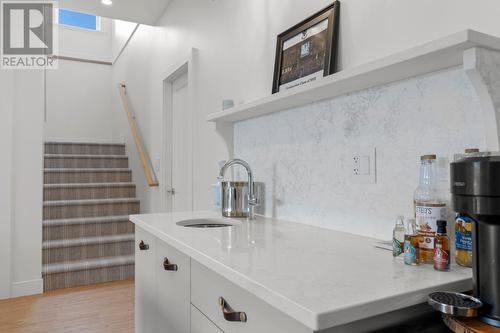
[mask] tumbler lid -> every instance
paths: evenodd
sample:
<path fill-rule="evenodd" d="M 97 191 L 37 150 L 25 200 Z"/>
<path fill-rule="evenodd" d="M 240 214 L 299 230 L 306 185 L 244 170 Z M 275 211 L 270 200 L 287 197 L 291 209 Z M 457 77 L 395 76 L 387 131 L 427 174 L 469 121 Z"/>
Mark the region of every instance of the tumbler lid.
<path fill-rule="evenodd" d="M 451 292 L 435 292 L 428 295 L 428 304 L 438 311 L 445 314 L 462 317 L 476 317 L 478 314 L 478 309 L 483 305 L 480 300 L 471 296 L 459 293 Z"/>

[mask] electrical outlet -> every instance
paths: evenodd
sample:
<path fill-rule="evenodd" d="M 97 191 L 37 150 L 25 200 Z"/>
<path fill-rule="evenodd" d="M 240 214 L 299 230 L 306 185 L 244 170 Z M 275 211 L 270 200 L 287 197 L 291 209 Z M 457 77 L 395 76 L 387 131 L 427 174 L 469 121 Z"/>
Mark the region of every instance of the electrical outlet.
<path fill-rule="evenodd" d="M 348 168 L 350 175 L 349 174 L 352 183 L 359 184 L 374 184 L 376 181 L 376 152 L 375 148 L 371 149 L 361 148 L 357 148 L 359 149 L 354 149 L 350 156 L 351 166 L 352 167 Z"/>
<path fill-rule="evenodd" d="M 365 176 L 370 174 L 370 166 L 371 162 L 370 160 L 370 156 L 362 155 L 357 155 L 353 157 L 353 166 L 352 168 L 354 177 L 355 176 Z"/>

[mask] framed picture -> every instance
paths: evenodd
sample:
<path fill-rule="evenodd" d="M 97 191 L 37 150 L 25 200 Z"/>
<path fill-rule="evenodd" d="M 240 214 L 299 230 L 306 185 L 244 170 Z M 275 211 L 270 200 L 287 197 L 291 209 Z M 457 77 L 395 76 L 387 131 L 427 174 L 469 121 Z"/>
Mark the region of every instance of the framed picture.
<path fill-rule="evenodd" d="M 277 42 L 273 86 L 272 92 L 274 93 L 286 90 L 312 82 L 324 76 L 332 74 L 336 71 L 340 6 L 340 2 L 336 0 L 333 4 L 324 9 L 301 22 L 284 32 L 278 35 Z"/>

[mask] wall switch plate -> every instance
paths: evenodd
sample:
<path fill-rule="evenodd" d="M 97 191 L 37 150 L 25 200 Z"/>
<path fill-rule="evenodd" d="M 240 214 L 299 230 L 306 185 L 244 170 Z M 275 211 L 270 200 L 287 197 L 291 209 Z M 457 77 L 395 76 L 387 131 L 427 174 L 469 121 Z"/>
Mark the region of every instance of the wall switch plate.
<path fill-rule="evenodd" d="M 348 167 L 349 177 L 352 183 L 357 184 L 376 184 L 376 148 L 356 148 L 358 149 L 353 149 L 348 160 L 350 164 Z"/>

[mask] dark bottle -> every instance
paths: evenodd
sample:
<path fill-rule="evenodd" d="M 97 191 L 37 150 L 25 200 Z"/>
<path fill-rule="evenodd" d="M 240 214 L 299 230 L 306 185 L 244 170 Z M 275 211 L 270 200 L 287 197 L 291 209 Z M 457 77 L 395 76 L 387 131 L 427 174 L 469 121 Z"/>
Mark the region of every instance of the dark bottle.
<path fill-rule="evenodd" d="M 434 269 L 440 271 L 448 271 L 450 268 L 450 242 L 446 229 L 447 222 L 443 220 L 437 220 L 437 232 L 435 238 L 434 248 L 433 253 L 433 257 Z"/>

